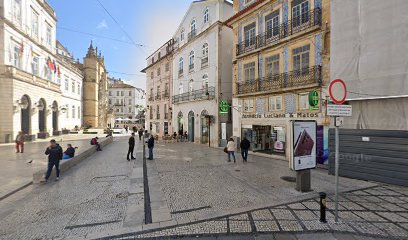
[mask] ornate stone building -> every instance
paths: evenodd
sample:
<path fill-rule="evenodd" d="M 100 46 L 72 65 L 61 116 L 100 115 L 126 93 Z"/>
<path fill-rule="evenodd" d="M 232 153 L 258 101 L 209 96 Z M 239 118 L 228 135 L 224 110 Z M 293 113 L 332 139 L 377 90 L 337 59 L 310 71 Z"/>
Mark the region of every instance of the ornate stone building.
<path fill-rule="evenodd" d="M 85 127 L 98 128 L 107 128 L 109 117 L 111 113 L 108 103 L 108 74 L 105 67 L 104 58 L 97 48 L 94 48 L 91 41 L 87 54 L 81 67 L 84 74 L 83 89 L 83 124 Z"/>

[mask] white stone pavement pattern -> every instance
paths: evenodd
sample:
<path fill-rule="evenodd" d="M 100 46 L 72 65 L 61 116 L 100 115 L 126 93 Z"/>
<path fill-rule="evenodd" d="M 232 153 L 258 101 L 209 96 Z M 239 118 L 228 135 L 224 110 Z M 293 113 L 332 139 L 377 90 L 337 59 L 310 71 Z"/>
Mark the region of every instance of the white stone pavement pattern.
<path fill-rule="evenodd" d="M 132 205 L 143 205 L 143 192 L 129 198 L 130 185 L 133 169 L 140 168 L 142 163 L 140 154 L 137 161 L 128 162 L 126 158 L 127 146 L 127 138 L 120 139 L 116 138 L 113 143 L 68 171 L 59 182 L 53 182 L 43 185 L 32 185 L 21 191 L 14 194 L 0 202 L 0 239 L 62 239 L 68 236 L 81 236 L 105 230 L 113 230 L 122 227 L 127 211 L 128 200 L 132 198 Z M 143 224 L 143 213 L 142 211 L 137 222 L 135 218 L 132 223 Z M 138 148 L 140 153 L 140 146 Z"/>

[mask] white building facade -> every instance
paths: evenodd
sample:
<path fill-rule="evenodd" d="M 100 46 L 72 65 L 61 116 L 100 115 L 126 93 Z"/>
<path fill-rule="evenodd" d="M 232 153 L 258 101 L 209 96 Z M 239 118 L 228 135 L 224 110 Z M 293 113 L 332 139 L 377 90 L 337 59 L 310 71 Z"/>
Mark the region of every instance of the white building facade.
<path fill-rule="evenodd" d="M 0 31 L 0 99 L 2 103 L 0 110 L 2 114 L 0 121 L 0 142 L 12 142 L 19 130 L 23 131 L 29 139 L 44 135 L 58 129 L 61 121 L 59 117 L 61 102 L 60 80 L 55 67 L 57 63 L 56 54 L 56 14 L 45 0 L 1 0 L 0 5 L 1 24 Z"/>
<path fill-rule="evenodd" d="M 231 64 L 233 35 L 231 29 L 223 25 L 224 21 L 233 15 L 232 3 L 222 0 L 193 1 L 173 37 L 176 43 L 176 49 L 173 56 L 173 92 L 172 96 L 173 110 L 172 120 L 173 130 L 179 132 L 188 132 L 188 141 L 209 145 L 215 147 L 226 145 L 227 138 L 231 137 L 232 132 L 231 113 L 220 113 L 219 108 L 221 101 L 231 102 L 232 90 L 232 62 Z"/>

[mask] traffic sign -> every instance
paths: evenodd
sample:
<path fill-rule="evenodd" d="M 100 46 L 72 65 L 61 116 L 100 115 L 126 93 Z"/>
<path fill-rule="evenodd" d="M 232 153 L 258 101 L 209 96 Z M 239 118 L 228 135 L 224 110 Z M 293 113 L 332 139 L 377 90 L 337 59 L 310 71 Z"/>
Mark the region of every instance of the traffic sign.
<path fill-rule="evenodd" d="M 352 106 L 350 105 L 338 105 L 330 104 L 328 105 L 327 106 L 327 115 L 330 116 L 336 116 L 347 117 L 351 117 L 352 115 Z"/>
<path fill-rule="evenodd" d="M 345 102 L 347 95 L 347 90 L 346 85 L 344 81 L 340 79 L 336 79 L 331 82 L 329 86 L 329 94 L 332 101 L 336 104 L 342 104 Z"/>

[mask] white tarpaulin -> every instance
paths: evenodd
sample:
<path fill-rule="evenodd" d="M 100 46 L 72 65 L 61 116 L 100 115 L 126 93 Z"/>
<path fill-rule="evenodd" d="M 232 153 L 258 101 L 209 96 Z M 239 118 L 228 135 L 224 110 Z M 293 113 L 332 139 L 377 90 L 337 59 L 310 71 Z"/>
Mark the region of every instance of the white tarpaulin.
<path fill-rule="evenodd" d="M 386 98 L 405 97 L 405 99 L 388 100 L 383 103 L 379 100 L 369 100 L 359 103 L 352 101 L 353 109 L 353 117 L 345 121 L 353 128 L 384 129 L 408 129 L 407 115 L 408 77 L 408 0 L 331 0 L 331 52 L 330 71 L 331 79 L 341 78 L 346 82 L 348 93 L 347 100 L 375 99 Z"/>

